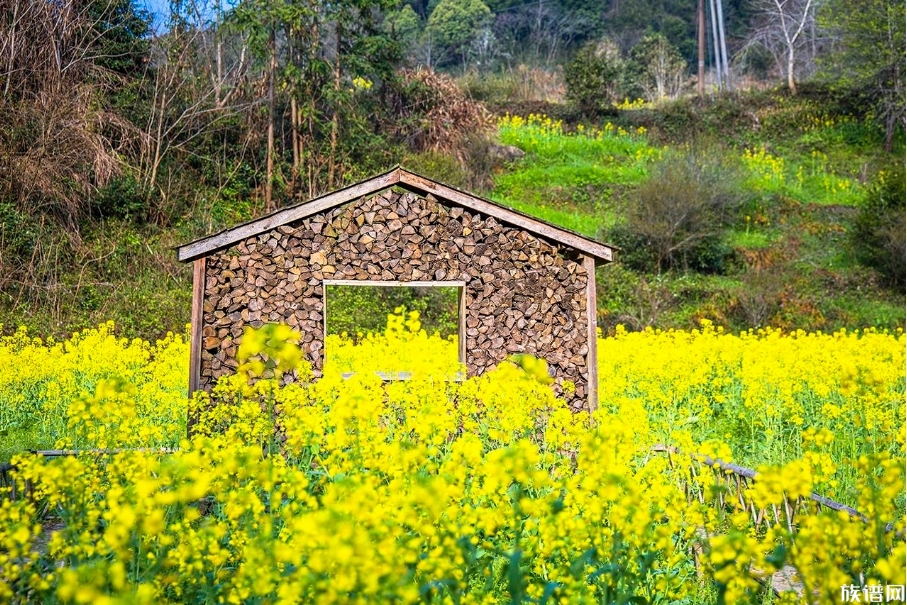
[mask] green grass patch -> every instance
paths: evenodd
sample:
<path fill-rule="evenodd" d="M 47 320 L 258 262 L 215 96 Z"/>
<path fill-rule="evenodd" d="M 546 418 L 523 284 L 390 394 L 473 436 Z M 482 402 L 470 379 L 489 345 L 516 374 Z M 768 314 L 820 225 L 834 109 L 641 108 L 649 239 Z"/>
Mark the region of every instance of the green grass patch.
<path fill-rule="evenodd" d="M 764 231 L 750 229 L 746 230 L 731 231 L 727 237 L 727 242 L 730 247 L 751 250 L 757 250 L 769 248 L 777 239 L 777 234 Z"/>
<path fill-rule="evenodd" d="M 27 429 L 6 429 L 0 430 L 0 464 L 10 462 L 13 455 L 32 450 L 53 449 L 54 443 L 50 438 L 42 434 L 40 430 L 35 428 Z"/>
<path fill-rule="evenodd" d="M 615 221 L 614 203 L 625 190 L 638 184 L 647 177 L 649 162 L 661 157 L 662 151 L 648 143 L 644 129 L 629 131 L 609 123 L 600 128 L 579 127 L 568 132 L 561 122 L 543 116 L 515 117 L 502 118 L 499 124 L 499 138 L 504 144 L 516 146 L 527 153 L 526 157 L 514 164 L 507 172 L 497 175 L 491 198 L 538 217 L 593 237 Z"/>
<path fill-rule="evenodd" d="M 616 215 L 611 210 L 603 210 L 597 213 L 593 212 L 582 212 L 566 208 L 562 209 L 547 205 L 543 202 L 539 203 L 525 202 L 518 199 L 504 198 L 492 193 L 492 199 L 510 207 L 545 221 L 579 233 L 588 237 L 595 237 L 604 229 L 613 225 Z"/>
<path fill-rule="evenodd" d="M 857 180 L 831 172 L 828 166 L 828 156 L 820 151 L 813 151 L 806 160 L 790 159 L 772 153 L 763 148 L 745 148 L 741 156 L 748 173 L 744 186 L 752 192 L 770 196 L 783 195 L 807 204 L 855 206 L 862 198 L 864 188 Z"/>
<path fill-rule="evenodd" d="M 859 292 L 832 298 L 827 303 L 827 313 L 834 328 L 856 326 L 873 326 L 894 332 L 902 330 L 905 322 L 904 299 L 896 300 L 887 300 L 876 298 L 871 299 Z"/>

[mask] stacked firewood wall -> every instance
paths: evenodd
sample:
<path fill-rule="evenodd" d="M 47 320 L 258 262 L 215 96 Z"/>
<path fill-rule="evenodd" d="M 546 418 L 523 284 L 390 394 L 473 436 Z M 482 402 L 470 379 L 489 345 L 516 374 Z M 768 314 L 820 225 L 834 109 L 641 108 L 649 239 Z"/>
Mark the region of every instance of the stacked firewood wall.
<path fill-rule="evenodd" d="M 581 263 L 567 257 L 573 251 L 558 248 L 522 230 L 503 225 L 492 218 L 439 203 L 434 197 L 389 190 L 247 239 L 207 258 L 203 324 L 200 387 L 209 388 L 217 378 L 236 370 L 235 354 L 245 326 L 259 326 L 266 322 L 284 322 L 302 332 L 302 345 L 318 376 L 322 368 L 324 353 L 324 280 L 439 281 L 465 281 L 467 372 L 471 377 L 491 368 L 514 352 L 525 352 L 547 360 L 558 394 L 564 381 L 572 381 L 577 389 L 567 397 L 575 409 L 586 407 L 587 389 L 586 272 Z"/>

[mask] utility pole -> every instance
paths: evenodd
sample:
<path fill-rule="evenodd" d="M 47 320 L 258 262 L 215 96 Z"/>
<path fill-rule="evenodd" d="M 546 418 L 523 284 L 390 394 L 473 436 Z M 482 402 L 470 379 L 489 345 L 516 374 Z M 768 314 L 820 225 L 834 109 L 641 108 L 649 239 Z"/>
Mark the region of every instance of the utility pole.
<path fill-rule="evenodd" d="M 698 94 L 701 100 L 704 98 L 705 62 L 705 11 L 704 0 L 699 0 L 698 3 L 698 77 Z"/>
<path fill-rule="evenodd" d="M 723 15 L 723 0 L 715 0 L 717 7 L 717 14 L 716 18 L 718 26 L 719 38 L 719 45 L 724 71 L 725 88 L 729 91 L 731 90 L 731 84 L 729 72 L 729 66 L 727 49 L 725 35 L 725 31 Z"/>
<path fill-rule="evenodd" d="M 722 74 L 723 70 L 721 56 L 719 49 L 718 40 L 717 20 L 716 15 L 717 12 L 715 2 L 717 0 L 710 0 L 711 22 L 712 37 L 714 57 L 714 62 L 716 69 L 716 75 L 719 92 L 723 88 L 722 81 Z"/>

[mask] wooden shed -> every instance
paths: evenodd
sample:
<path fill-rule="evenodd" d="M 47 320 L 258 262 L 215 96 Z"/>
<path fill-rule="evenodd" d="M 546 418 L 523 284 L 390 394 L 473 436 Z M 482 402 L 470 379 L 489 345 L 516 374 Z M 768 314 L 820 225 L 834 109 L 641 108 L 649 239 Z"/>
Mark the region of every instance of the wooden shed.
<path fill-rule="evenodd" d="M 460 354 L 469 375 L 478 375 L 514 353 L 527 353 L 547 360 L 557 392 L 564 381 L 572 381 L 577 389 L 566 397 L 575 410 L 597 407 L 596 301 L 595 266 L 612 261 L 612 247 L 398 167 L 388 172 L 325 195 L 183 245 L 177 249 L 179 261 L 194 263 L 190 376 L 190 392 L 211 387 L 217 378 L 236 370 L 235 354 L 245 326 L 283 321 L 303 333 L 302 346 L 318 377 L 324 363 L 324 298 L 327 283 L 369 283 L 422 285 L 451 284 L 460 285 Z"/>

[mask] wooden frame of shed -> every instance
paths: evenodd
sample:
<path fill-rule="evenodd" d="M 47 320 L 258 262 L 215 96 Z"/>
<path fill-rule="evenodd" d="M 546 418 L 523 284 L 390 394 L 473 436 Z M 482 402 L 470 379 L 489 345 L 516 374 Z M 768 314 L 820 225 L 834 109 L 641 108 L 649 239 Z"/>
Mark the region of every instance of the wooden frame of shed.
<path fill-rule="evenodd" d="M 178 260 L 194 264 L 189 390 L 209 389 L 215 379 L 236 369 L 235 350 L 244 326 L 284 320 L 303 332 L 303 347 L 318 376 L 323 360 L 325 283 L 368 283 L 422 285 L 462 282 L 460 347 L 470 375 L 478 374 L 515 352 L 526 352 L 548 360 L 558 389 L 567 379 L 577 386 L 570 405 L 591 410 L 597 408 L 597 372 L 595 267 L 613 260 L 613 247 L 398 167 L 388 172 L 178 247 Z"/>

